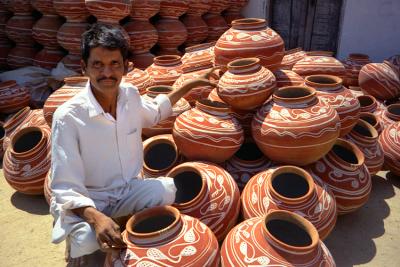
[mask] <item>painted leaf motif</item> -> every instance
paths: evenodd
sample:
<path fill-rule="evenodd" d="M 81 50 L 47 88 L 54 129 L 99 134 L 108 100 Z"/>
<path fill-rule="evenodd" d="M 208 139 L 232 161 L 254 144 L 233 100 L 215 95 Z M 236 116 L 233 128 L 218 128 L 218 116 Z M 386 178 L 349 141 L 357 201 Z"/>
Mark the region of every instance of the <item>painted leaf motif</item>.
<path fill-rule="evenodd" d="M 247 243 L 243 242 L 241 242 L 240 247 L 240 251 L 242 254 L 247 256 Z"/>
<path fill-rule="evenodd" d="M 138 263 L 137 266 L 138 267 L 158 267 L 160 266 L 156 264 L 149 261 L 142 261 Z"/>
<path fill-rule="evenodd" d="M 265 256 L 260 256 L 262 257 L 258 257 L 257 260 L 259 264 L 263 266 L 266 266 L 270 263 L 270 259 L 269 258 Z"/>
<path fill-rule="evenodd" d="M 250 37 L 249 34 L 243 33 L 239 33 L 235 36 L 240 39 L 244 39 Z"/>
<path fill-rule="evenodd" d="M 315 208 L 314 213 L 320 213 L 322 210 L 322 205 L 323 204 L 319 203 L 318 204 Z"/>
<path fill-rule="evenodd" d="M 193 228 L 191 229 L 185 233 L 184 238 L 185 241 L 189 243 L 191 243 L 195 241 L 195 234 Z"/>
<path fill-rule="evenodd" d="M 264 40 L 262 39 L 264 38 L 259 35 L 254 35 L 250 38 L 254 41 L 259 41 Z"/>
<path fill-rule="evenodd" d="M 191 256 L 195 255 L 197 251 L 195 247 L 193 246 L 186 246 L 181 252 L 180 254 L 183 256 Z"/>
<path fill-rule="evenodd" d="M 150 258 L 155 259 L 167 259 L 166 255 L 165 255 L 159 250 L 154 248 L 150 248 L 147 252 L 147 256 Z"/>

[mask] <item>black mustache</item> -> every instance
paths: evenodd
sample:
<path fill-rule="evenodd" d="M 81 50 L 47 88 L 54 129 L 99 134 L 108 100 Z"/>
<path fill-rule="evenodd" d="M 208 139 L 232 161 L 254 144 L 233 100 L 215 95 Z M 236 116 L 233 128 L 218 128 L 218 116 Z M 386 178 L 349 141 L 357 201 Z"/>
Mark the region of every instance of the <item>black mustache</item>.
<path fill-rule="evenodd" d="M 97 78 L 97 82 L 99 82 L 103 80 L 112 80 L 116 81 L 118 80 L 114 77 L 102 77 L 98 79 Z"/>

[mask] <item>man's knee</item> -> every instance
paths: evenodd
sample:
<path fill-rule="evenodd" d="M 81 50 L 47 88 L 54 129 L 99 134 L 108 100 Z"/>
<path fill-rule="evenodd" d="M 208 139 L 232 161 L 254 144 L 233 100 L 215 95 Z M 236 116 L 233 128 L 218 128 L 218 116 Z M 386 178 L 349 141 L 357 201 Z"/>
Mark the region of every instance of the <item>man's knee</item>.
<path fill-rule="evenodd" d="M 70 257 L 75 258 L 85 255 L 91 254 L 100 248 L 97 241 L 95 232 L 94 228 L 89 225 L 89 224 L 85 222 L 81 222 L 74 226 L 73 229 L 69 235 L 70 245 Z"/>

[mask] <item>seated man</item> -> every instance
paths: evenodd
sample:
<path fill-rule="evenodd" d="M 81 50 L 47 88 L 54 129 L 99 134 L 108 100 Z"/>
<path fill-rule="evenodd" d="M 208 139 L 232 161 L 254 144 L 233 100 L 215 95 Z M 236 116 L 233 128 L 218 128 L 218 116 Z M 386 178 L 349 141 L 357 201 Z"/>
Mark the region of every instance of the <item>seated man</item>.
<path fill-rule="evenodd" d="M 99 249 L 106 251 L 121 248 L 125 246 L 121 238 L 120 227 L 112 218 L 124 217 L 148 207 L 171 204 L 175 199 L 176 189 L 172 178 L 138 179 L 143 163 L 141 132 L 143 127 L 151 127 L 172 114 L 172 106 L 193 87 L 211 84 L 208 78 L 210 73 L 187 83 L 181 88 L 167 95 L 159 95 L 152 101 L 147 101 L 141 98 L 136 88 L 129 84 L 121 84 L 122 76 L 127 73 L 129 44 L 119 29 L 108 25 L 96 24 L 82 35 L 82 71 L 90 79 L 84 90 L 58 108 L 54 115 L 52 133 L 52 176 L 51 188 L 53 193 L 50 210 L 55 220 L 52 237 L 54 243 L 58 243 L 67 238 L 70 258 L 82 260 L 82 256 L 90 254 Z"/>

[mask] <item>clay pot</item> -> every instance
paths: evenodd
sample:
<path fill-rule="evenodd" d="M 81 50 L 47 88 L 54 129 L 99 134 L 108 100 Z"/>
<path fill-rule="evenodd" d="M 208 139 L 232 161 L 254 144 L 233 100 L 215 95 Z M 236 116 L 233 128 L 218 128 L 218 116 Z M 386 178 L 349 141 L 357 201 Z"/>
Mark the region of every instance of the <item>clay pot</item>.
<path fill-rule="evenodd" d="M 12 113 L 17 111 L 29 105 L 30 98 L 30 94 L 29 90 L 25 87 L 18 85 L 15 80 L 10 80 L 8 81 L 0 82 L 0 113 Z"/>
<path fill-rule="evenodd" d="M 362 112 L 366 112 L 373 113 L 377 110 L 378 106 L 378 104 L 375 98 L 376 97 L 374 97 L 370 95 L 359 95 L 361 96 L 357 96 L 357 98 L 360 104 L 360 111 Z"/>
<path fill-rule="evenodd" d="M 306 57 L 306 52 L 301 49 L 303 48 L 296 48 L 294 49 L 293 49 L 285 51 L 285 54 L 282 60 L 280 68 L 282 70 L 291 70 L 296 63 Z"/>
<path fill-rule="evenodd" d="M 158 55 L 181 55 L 181 51 L 178 51 L 178 47 L 186 41 L 187 37 L 187 31 L 183 23 L 176 18 L 162 17 L 157 21 L 156 21 L 154 25 L 158 32 L 158 44 L 160 48 Z"/>
<path fill-rule="evenodd" d="M 340 119 L 335 109 L 317 98 L 315 89 L 307 87 L 300 87 L 290 86 L 277 89 L 273 95 L 273 101 L 266 103 L 263 107 L 259 109 L 253 119 L 252 126 L 252 134 L 253 138 L 263 153 L 269 158 L 274 161 L 301 166 L 309 164 L 316 161 L 330 151 L 336 140 L 339 136 L 340 128 Z"/>
<path fill-rule="evenodd" d="M 333 57 L 334 53 L 333 51 L 318 50 L 314 50 L 312 51 L 306 51 L 306 55 L 309 56 L 318 56 Z"/>
<path fill-rule="evenodd" d="M 384 157 L 381 145 L 378 142 L 379 135 L 376 129 L 372 125 L 365 121 L 360 118 L 357 123 L 350 133 L 345 136 L 345 139 L 356 145 L 363 153 L 365 158 L 365 163 L 371 175 L 378 173 L 381 169 L 383 165 L 384 161 Z"/>
<path fill-rule="evenodd" d="M 164 176 L 174 167 L 179 164 L 183 160 L 180 154 L 171 134 L 164 134 L 151 137 L 147 139 L 143 142 L 143 156 L 144 154 L 143 171 L 144 177 L 153 178 Z"/>
<path fill-rule="evenodd" d="M 358 87 L 354 86 L 350 86 L 348 87 L 350 91 L 351 91 L 353 95 L 357 97 L 363 95 L 364 95 L 364 93 L 361 89 L 361 88 L 357 86 Z"/>
<path fill-rule="evenodd" d="M 36 54 L 33 60 L 33 65 L 36 66 L 44 68 L 50 70 L 57 67 L 57 64 L 62 60 L 65 55 L 64 51 L 60 49 L 54 48 L 45 48 L 40 51 L 40 52 Z"/>
<path fill-rule="evenodd" d="M 248 19 L 240 19 L 232 22 L 232 27 L 220 37 L 215 46 L 214 52 L 215 56 L 215 66 L 225 66 L 234 59 L 243 58 L 255 57 L 260 59 L 262 65 L 272 71 L 279 68 L 284 54 L 284 43 L 281 37 L 277 33 L 267 26 L 266 20 L 260 19 L 246 18 Z"/>
<path fill-rule="evenodd" d="M 125 83 L 129 83 L 137 88 L 140 94 L 143 95 L 148 87 L 153 86 L 153 80 L 148 73 L 137 68 L 134 68 L 132 71 L 128 72 L 126 76 L 124 77 L 124 81 Z"/>
<path fill-rule="evenodd" d="M 365 164 L 365 158 L 363 152 L 355 145 L 343 139 L 339 138 L 329 153 L 316 162 L 308 166 L 307 169 L 313 177 L 315 179 L 319 179 L 326 183 L 333 193 L 337 202 L 338 212 L 339 215 L 353 212 L 365 204 L 368 200 L 371 190 L 371 177 L 366 165 Z"/>
<path fill-rule="evenodd" d="M 30 112 L 30 107 L 26 107 L 21 109 L 16 113 L 9 118 L 3 125 L 5 132 L 5 136 L 2 144 L 4 152 L 6 150 L 10 141 L 10 137 L 11 135 L 15 130 L 24 120 L 28 115 Z"/>
<path fill-rule="evenodd" d="M 179 18 L 181 16 L 188 10 L 189 6 L 189 1 L 187 0 L 161 0 L 160 3 L 160 10 L 159 15 L 163 17 L 175 18 Z"/>
<path fill-rule="evenodd" d="M 84 22 L 89 15 L 90 15 L 87 9 L 86 8 L 85 1 L 83 0 L 53 0 L 53 5 L 57 13 L 62 16 L 66 17 L 69 22 Z"/>
<path fill-rule="evenodd" d="M 319 266 L 332 267 L 336 266 L 333 258 L 328 249 L 320 239 L 317 231 L 310 221 L 292 212 L 280 210 L 281 211 L 273 211 L 262 217 L 251 218 L 237 225 L 227 236 L 221 248 L 221 267 L 234 266 L 248 266 L 249 262 L 259 266 Z"/>
<path fill-rule="evenodd" d="M 397 122 L 384 129 L 379 138 L 379 142 L 382 147 L 384 155 L 384 168 L 390 170 L 394 175 L 400 176 L 400 122 Z"/>
<path fill-rule="evenodd" d="M 367 64 L 371 63 L 370 59 L 368 55 L 356 53 L 351 53 L 343 63 L 345 67 L 346 71 L 346 77 L 343 81 L 344 85 L 347 86 L 357 86 L 359 85 L 358 80 L 359 73 L 362 67 Z"/>
<path fill-rule="evenodd" d="M 271 95 L 276 88 L 276 79 L 272 72 L 260 65 L 260 60 L 257 58 L 246 58 L 232 61 L 228 65 L 228 70 L 220 79 L 218 83 L 217 91 L 220 98 L 234 109 L 245 110 L 253 110 L 263 104 Z"/>
<path fill-rule="evenodd" d="M 339 61 L 333 57 L 329 56 L 307 56 L 299 61 L 293 66 L 292 70 L 301 76 L 304 77 L 311 75 L 330 75 L 337 76 L 341 78 L 345 78 L 346 74 L 346 70 L 343 64 Z"/>
<path fill-rule="evenodd" d="M 172 108 L 173 111 L 171 116 L 162 121 L 158 124 L 150 128 L 142 128 L 142 134 L 147 137 L 150 137 L 162 134 L 171 134 L 176 118 L 182 113 L 192 108 L 189 103 L 184 99 L 182 98 L 177 101 Z M 167 94 L 172 92 L 173 88 L 169 86 L 155 86 L 147 88 L 147 93 L 142 98 L 152 101 L 157 95 L 162 94 Z"/>
<path fill-rule="evenodd" d="M 16 132 L 12 137 L 10 147 L 8 147 L 4 155 L 3 164 L 4 177 L 11 187 L 22 193 L 32 195 L 43 195 L 44 181 L 45 177 L 51 165 L 50 144 L 50 131 L 48 128 L 32 127 L 27 127 Z"/>
<path fill-rule="evenodd" d="M 159 85 L 165 85 L 172 86 L 177 79 L 182 75 L 182 64 L 181 57 L 176 55 L 169 55 L 165 56 L 159 56 L 154 59 L 154 63 L 145 70 L 151 78 L 152 77 L 154 86 Z"/>
<path fill-rule="evenodd" d="M 359 118 L 360 108 L 360 104 L 357 98 L 346 88 L 342 84 L 342 79 L 338 77 L 327 75 L 313 75 L 305 77 L 305 85 L 316 89 L 317 95 L 322 101 L 334 108 L 337 112 L 340 118 L 341 128 L 340 132 L 340 136 L 344 136 L 351 131 L 351 130 L 357 122 Z"/>
<path fill-rule="evenodd" d="M 14 69 L 23 67 L 32 66 L 33 64 L 33 60 L 37 52 L 37 48 L 31 47 L 19 46 L 17 45 L 16 47 L 12 48 L 8 54 L 7 61 L 7 63 L 9 67 Z"/>
<path fill-rule="evenodd" d="M 214 53 L 213 52 L 215 43 L 205 43 L 185 48 L 185 53 L 182 57 L 182 61 L 183 65 L 182 67 L 183 73 L 187 73 L 205 69 L 208 69 L 213 67 L 212 61 L 214 57 Z"/>
<path fill-rule="evenodd" d="M 375 129 L 378 133 L 378 135 L 382 132 L 383 128 L 382 124 L 380 121 L 379 117 L 373 113 L 363 112 L 361 112 L 360 115 L 360 119 L 364 120 L 365 121 L 375 128 Z"/>
<path fill-rule="evenodd" d="M 63 19 L 57 15 L 45 15 L 35 23 L 32 30 L 33 38 L 39 43 L 46 47 L 51 47 L 55 48 L 59 47 L 57 39 L 57 34 L 59 30 L 63 23 Z"/>
<path fill-rule="evenodd" d="M 10 10 L 11 11 L 16 14 L 28 14 L 32 12 L 33 10 L 33 8 L 31 4 L 31 1 L 27 0 L 10 0 L 8 6 Z"/>
<path fill-rule="evenodd" d="M 132 3 L 130 16 L 135 20 L 138 20 L 147 21 L 152 17 L 158 13 L 160 9 L 160 0 L 131 0 Z"/>
<path fill-rule="evenodd" d="M 52 123 L 53 115 L 57 108 L 77 94 L 82 91 L 85 87 L 88 81 L 88 77 L 69 77 L 64 79 L 65 84 L 49 96 L 44 105 L 43 110 L 44 116 L 47 123 L 52 128 Z"/>
<path fill-rule="evenodd" d="M 191 46 L 202 43 L 208 37 L 209 31 L 208 25 L 206 23 L 202 18 L 201 16 L 195 15 L 188 15 L 190 14 L 183 16 L 182 21 L 186 28 L 187 32 L 187 38 L 184 44 L 187 46 Z"/>
<path fill-rule="evenodd" d="M 215 87 L 208 85 L 204 86 L 199 86 L 192 89 L 185 95 L 184 94 L 184 99 L 186 99 L 190 104 L 190 105 L 194 106 L 196 102 L 197 101 L 204 98 L 207 98 L 210 93 Z M 210 69 L 205 69 L 207 70 L 201 70 L 188 73 L 185 73 L 177 79 L 173 85 L 174 90 L 176 90 L 182 87 L 184 83 L 198 78 L 202 75 L 210 71 Z M 215 83 L 217 83 L 219 78 L 219 72 L 215 70 L 213 77 L 209 78 Z"/>
<path fill-rule="evenodd" d="M 131 4 L 132 4 L 130 0 L 113 0 L 112 2 L 108 1 L 100 0 L 85 0 L 86 10 L 87 8 L 88 12 L 95 16 L 99 22 L 111 24 L 118 24 L 120 20 L 129 15 L 131 10 Z"/>
<path fill-rule="evenodd" d="M 400 104 L 392 104 L 385 108 L 380 111 L 375 113 L 379 116 L 380 123 L 382 124 L 383 128 L 386 128 L 391 125 L 395 123 L 400 121 Z"/>
<path fill-rule="evenodd" d="M 269 169 L 261 172 L 252 177 L 246 186 L 241 196 L 242 212 L 244 219 L 262 216 L 271 211 L 278 210 L 284 210 L 294 212 L 300 215 L 312 223 L 316 228 L 322 241 L 328 236 L 335 226 L 337 217 L 337 211 L 335 199 L 332 193 L 325 184 L 314 181 L 309 173 L 301 168 L 293 166 L 281 166 L 281 167 Z"/>
<path fill-rule="evenodd" d="M 385 60 L 390 63 L 391 63 L 391 67 L 395 69 L 400 76 L 400 55 L 394 55 Z"/>
<path fill-rule="evenodd" d="M 229 26 L 225 20 L 221 15 L 220 13 L 208 12 L 210 13 L 207 13 L 202 17 L 208 28 L 208 32 L 206 40 L 206 42 L 213 42 L 218 40 L 224 32 L 226 32 L 229 28 Z"/>
<path fill-rule="evenodd" d="M 290 70 L 280 69 L 273 72 L 277 82 L 277 88 L 279 88 L 287 86 L 300 86 L 304 84 L 304 80 L 300 75 Z"/>
<path fill-rule="evenodd" d="M 49 204 L 47 205 L 51 205 L 52 192 L 51 187 L 51 168 L 50 168 L 46 175 L 44 182 L 44 194 L 46 201 Z"/>
<path fill-rule="evenodd" d="M 84 32 L 88 29 L 89 25 L 88 23 L 84 22 L 74 22 L 68 21 L 62 25 L 59 30 L 57 36 L 57 40 L 60 45 L 67 50 L 72 54 L 75 54 L 80 56 L 81 50 L 81 37 Z"/>
<path fill-rule="evenodd" d="M 191 160 L 203 160 L 220 163 L 232 157 L 239 149 L 244 140 L 244 133 L 242 128 L 238 121 L 229 114 L 229 109 L 227 105 L 220 102 L 213 102 L 206 99 L 196 101 L 196 107 L 179 115 L 175 122 L 173 130 L 173 137 L 179 149 L 185 157 Z"/>
<path fill-rule="evenodd" d="M 361 88 L 365 93 L 373 96 L 379 99 L 383 100 L 387 100 L 399 97 L 400 95 L 400 80 L 399 75 L 395 71 L 389 64 L 383 63 L 371 63 L 363 66 L 359 74 L 359 83 Z"/>
<path fill-rule="evenodd" d="M 126 225 L 126 229 L 122 234 L 122 238 L 128 247 L 115 254 L 108 253 L 104 267 L 123 266 L 131 267 L 136 266 L 146 266 L 155 262 L 159 265 L 168 266 L 188 266 L 193 267 L 197 266 L 218 267 L 220 262 L 219 253 L 219 246 L 215 237 L 208 227 L 197 219 L 180 213 L 177 209 L 169 206 L 161 206 L 147 209 L 137 213 L 130 218 Z"/>
<path fill-rule="evenodd" d="M 224 167 L 227 172 L 232 176 L 238 186 L 239 190 L 242 191 L 245 186 L 250 179 L 252 177 L 258 173 L 268 169 L 272 167 L 273 163 L 263 155 L 263 154 L 258 148 L 254 141 L 246 140 L 238 151 L 234 155 L 234 156 L 224 163 Z"/>
<path fill-rule="evenodd" d="M 32 34 L 32 30 L 34 23 L 35 25 L 35 20 L 33 16 L 25 14 L 21 15 L 16 14 L 7 21 L 6 27 L 6 31 L 7 37 L 16 43 L 20 45 L 30 46 L 34 44 L 34 40 Z"/>
<path fill-rule="evenodd" d="M 226 22 L 230 25 L 231 25 L 232 21 L 235 20 L 243 18 L 241 15 L 241 10 L 248 2 L 248 0 L 230 0 L 230 5 L 227 10 L 224 11 L 223 16 Z"/>
<path fill-rule="evenodd" d="M 238 188 L 232 177 L 222 168 L 214 164 L 203 162 L 187 162 L 174 167 L 167 175 L 167 177 L 172 177 L 177 188 L 176 196 L 174 205 L 182 213 L 197 218 L 208 226 L 214 233 L 220 243 L 229 231 L 235 224 L 239 214 L 240 206 L 240 196 Z"/>
<path fill-rule="evenodd" d="M 55 8 L 54 10 L 53 1 L 51 0 L 31 0 L 31 3 L 34 8 L 39 11 L 43 14 L 48 15 L 55 15 L 57 14 Z"/>

